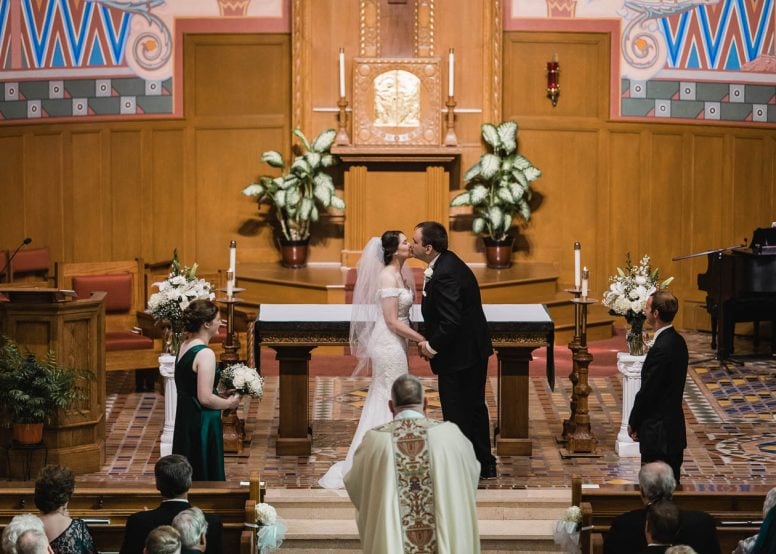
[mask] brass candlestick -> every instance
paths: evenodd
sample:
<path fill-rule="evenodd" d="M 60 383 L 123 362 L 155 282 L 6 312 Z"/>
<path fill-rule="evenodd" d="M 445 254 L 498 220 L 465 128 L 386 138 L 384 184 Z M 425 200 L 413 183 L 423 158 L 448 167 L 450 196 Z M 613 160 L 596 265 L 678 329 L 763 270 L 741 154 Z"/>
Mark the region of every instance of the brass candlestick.
<path fill-rule="evenodd" d="M 456 104 L 454 96 L 448 96 L 446 103 L 447 108 L 446 123 L 446 127 L 447 129 L 444 141 L 444 146 L 458 146 L 458 141 L 455 129 L 455 115 L 454 111 Z"/>
<path fill-rule="evenodd" d="M 573 390 L 577 399 L 576 408 L 573 418 L 573 428 L 569 431 L 567 449 L 561 451 L 562 457 L 586 456 L 599 456 L 596 452 L 597 440 L 592 431 L 590 421 L 588 400 L 591 390 L 588 378 L 590 364 L 593 360 L 593 356 L 588 351 L 586 334 L 588 306 L 596 302 L 583 296 L 571 300 L 575 305 L 575 334 L 579 335 L 579 347 L 573 358 L 578 378 Z"/>
<path fill-rule="evenodd" d="M 562 425 L 562 431 L 560 436 L 556 437 L 556 441 L 560 443 L 566 443 L 570 434 L 574 432 L 574 423 L 578 399 L 576 392 L 576 386 L 578 382 L 578 368 L 576 358 L 581 345 L 580 328 L 578 324 L 580 317 L 579 310 L 581 305 L 573 303 L 575 318 L 575 328 L 574 335 L 568 346 L 572 353 L 572 366 L 571 371 L 568 377 L 571 384 L 570 407 L 570 414 L 568 419 L 563 420 Z M 581 295 L 581 289 L 567 289 L 564 291 L 572 294 L 574 299 L 579 299 Z"/>
<path fill-rule="evenodd" d="M 339 99 L 337 104 L 339 108 L 338 119 L 338 131 L 335 138 L 335 144 L 339 146 L 350 146 L 350 140 L 347 131 L 347 114 L 346 109 L 348 105 L 348 102 L 344 96 Z"/>

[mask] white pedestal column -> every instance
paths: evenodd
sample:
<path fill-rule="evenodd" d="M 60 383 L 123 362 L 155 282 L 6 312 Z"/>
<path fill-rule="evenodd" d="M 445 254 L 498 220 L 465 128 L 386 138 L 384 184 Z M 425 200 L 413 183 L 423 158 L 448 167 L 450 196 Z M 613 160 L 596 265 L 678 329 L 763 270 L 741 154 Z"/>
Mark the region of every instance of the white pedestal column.
<path fill-rule="evenodd" d="M 165 403 L 165 417 L 164 424 L 160 440 L 160 456 L 166 456 L 172 453 L 173 436 L 174 430 L 177 405 L 177 390 L 174 379 L 175 363 L 175 356 L 168 354 L 162 354 L 159 358 L 159 369 L 160 373 L 164 379 Z"/>
<path fill-rule="evenodd" d="M 619 457 L 640 457 L 639 444 L 631 439 L 627 431 L 629 417 L 634 403 L 635 397 L 641 386 L 641 369 L 646 356 L 634 356 L 624 352 L 618 352 L 617 358 L 618 371 L 623 375 L 622 386 L 623 395 L 622 402 L 622 416 L 621 427 L 617 437 L 615 449 Z"/>

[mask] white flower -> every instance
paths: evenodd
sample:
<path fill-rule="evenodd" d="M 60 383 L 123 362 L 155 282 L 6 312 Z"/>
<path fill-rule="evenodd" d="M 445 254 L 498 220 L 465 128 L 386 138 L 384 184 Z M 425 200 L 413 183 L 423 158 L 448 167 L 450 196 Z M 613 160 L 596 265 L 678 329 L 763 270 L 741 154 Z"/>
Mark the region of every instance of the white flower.
<path fill-rule="evenodd" d="M 570 506 L 565 512 L 563 517 L 563 521 L 572 522 L 579 524 L 582 520 L 582 513 L 580 507 L 576 506 Z"/>
<path fill-rule="evenodd" d="M 255 509 L 255 523 L 262 525 L 273 525 L 277 520 L 277 513 L 274 507 L 266 503 L 257 503 Z"/>
<path fill-rule="evenodd" d="M 236 374 L 232 380 L 232 383 L 236 389 L 241 389 L 245 386 L 246 382 L 246 376 L 241 373 L 237 374 Z"/>
<path fill-rule="evenodd" d="M 647 283 L 647 279 L 646 277 L 642 275 L 639 275 L 635 277 L 635 280 L 636 284 L 640 285 L 644 285 Z"/>
<path fill-rule="evenodd" d="M 429 266 L 423 271 L 425 280 L 429 280 L 432 278 L 433 274 L 433 268 Z"/>

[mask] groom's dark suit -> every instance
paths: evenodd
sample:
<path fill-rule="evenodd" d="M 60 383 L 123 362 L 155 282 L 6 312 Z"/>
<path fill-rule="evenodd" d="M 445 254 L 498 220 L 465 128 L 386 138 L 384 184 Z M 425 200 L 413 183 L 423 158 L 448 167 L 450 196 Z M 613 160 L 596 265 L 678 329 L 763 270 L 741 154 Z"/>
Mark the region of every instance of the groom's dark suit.
<path fill-rule="evenodd" d="M 422 309 L 425 326 L 424 334 L 431 348 L 437 353 L 430 361 L 432 372 L 437 374 L 440 398 L 444 420 L 456 423 L 464 434 L 473 444 L 476 456 L 484 468 L 495 463 L 490 447 L 488 412 L 484 397 L 488 358 L 492 353 L 492 345 L 483 309 L 478 282 L 470 268 L 452 252 L 446 251 L 438 255 L 433 267 L 433 275 L 425 284 Z"/>
<path fill-rule="evenodd" d="M 658 460 L 663 461 L 672 467 L 677 484 L 680 480 L 680 469 L 683 459 L 683 450 L 687 447 L 685 420 L 682 406 L 683 392 L 686 380 L 688 361 L 688 351 L 685 340 L 672 326 L 659 333 L 642 366 L 641 379 L 641 388 L 635 398 L 629 421 L 630 428 L 637 433 L 640 446 L 642 464 Z"/>

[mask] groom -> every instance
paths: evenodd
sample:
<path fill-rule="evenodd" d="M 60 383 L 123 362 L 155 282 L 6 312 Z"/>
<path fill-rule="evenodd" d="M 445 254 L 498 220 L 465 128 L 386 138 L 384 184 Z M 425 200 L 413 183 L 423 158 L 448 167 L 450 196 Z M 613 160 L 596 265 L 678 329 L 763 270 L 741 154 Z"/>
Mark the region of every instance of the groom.
<path fill-rule="evenodd" d="M 414 231 L 412 255 L 430 265 L 425 271 L 422 305 L 426 339 L 418 344 L 421 355 L 429 360 L 433 373 L 438 375 L 438 385 L 444 420 L 456 423 L 466 437 L 472 442 L 476 456 L 481 465 L 481 478 L 491 479 L 496 477 L 496 461 L 491 452 L 488 409 L 484 400 L 488 358 L 492 353 L 492 345 L 482 305 L 478 283 L 470 268 L 448 248 L 447 230 L 439 222 L 427 221 L 417 225 Z"/>

